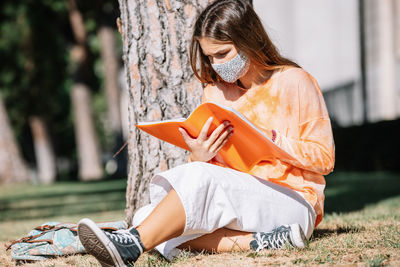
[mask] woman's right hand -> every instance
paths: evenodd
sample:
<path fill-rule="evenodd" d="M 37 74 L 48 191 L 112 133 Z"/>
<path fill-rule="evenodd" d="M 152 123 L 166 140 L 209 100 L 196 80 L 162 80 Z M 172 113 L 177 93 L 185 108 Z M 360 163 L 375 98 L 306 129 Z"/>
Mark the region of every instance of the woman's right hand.
<path fill-rule="evenodd" d="M 227 121 L 224 122 L 217 127 L 208 138 L 207 134 L 210 126 L 213 120 L 213 117 L 210 117 L 206 122 L 197 138 L 191 138 L 185 129 L 179 127 L 179 131 L 180 131 L 184 140 L 188 146 L 191 152 L 190 159 L 193 161 L 200 161 L 207 162 L 216 156 L 219 151 L 225 144 L 233 133 L 233 126 Z"/>

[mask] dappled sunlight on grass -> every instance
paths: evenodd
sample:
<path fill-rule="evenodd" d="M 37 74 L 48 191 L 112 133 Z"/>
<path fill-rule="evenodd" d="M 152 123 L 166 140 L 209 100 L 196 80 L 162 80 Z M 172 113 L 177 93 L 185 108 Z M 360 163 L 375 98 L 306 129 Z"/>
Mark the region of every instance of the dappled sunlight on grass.
<path fill-rule="evenodd" d="M 400 266 L 400 187 L 400 174 L 379 172 L 375 173 L 338 172 L 327 176 L 326 201 L 326 213 L 323 221 L 314 232 L 307 248 L 302 250 L 296 249 L 268 250 L 260 253 L 240 252 L 217 254 L 200 253 L 196 254 L 184 251 L 173 262 L 168 262 L 154 250 L 141 256 L 135 266 L 250 266 L 292 265 L 303 266 L 326 264 L 332 265 L 382 266 L 386 265 Z M 126 179 L 87 183 L 57 183 L 53 185 L 45 186 L 20 185 L 0 188 L 0 227 L 7 230 L 0 232 L 0 246 L 11 239 L 22 237 L 34 227 L 48 221 L 77 222 L 83 217 L 88 217 L 98 222 L 124 220 Z M 26 266 L 100 266 L 93 257 L 86 255 L 63 257 L 43 263 Z M 7 251 L 0 259 L 0 266 L 14 266 Z"/>
<path fill-rule="evenodd" d="M 67 182 L 57 183 L 53 185 L 43 185 L 39 186 L 29 185 L 24 185 L 9 186 L 0 189 L 0 221 L 17 220 L 39 218 L 45 218 L 57 216 L 83 214 L 114 210 L 124 210 L 126 200 L 125 196 L 126 186 L 126 180 L 113 180 L 109 181 L 91 182 L 81 183 Z"/>

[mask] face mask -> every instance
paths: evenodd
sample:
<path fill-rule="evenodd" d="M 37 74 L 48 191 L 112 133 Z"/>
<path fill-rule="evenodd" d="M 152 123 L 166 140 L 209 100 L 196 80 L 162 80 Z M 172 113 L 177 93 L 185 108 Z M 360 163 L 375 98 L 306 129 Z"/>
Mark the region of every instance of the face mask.
<path fill-rule="evenodd" d="M 235 57 L 228 61 L 224 63 L 218 64 L 211 64 L 216 73 L 225 81 L 229 83 L 233 83 L 234 82 L 245 75 L 246 74 L 248 70 L 250 65 L 250 61 L 246 55 L 240 52 L 235 56 Z"/>

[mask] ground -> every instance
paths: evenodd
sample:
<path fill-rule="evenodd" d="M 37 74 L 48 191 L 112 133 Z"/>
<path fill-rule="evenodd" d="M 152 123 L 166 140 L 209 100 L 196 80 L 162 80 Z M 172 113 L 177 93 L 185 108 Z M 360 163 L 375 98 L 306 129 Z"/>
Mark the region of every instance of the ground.
<path fill-rule="evenodd" d="M 135 266 L 292 266 L 329 265 L 362 266 L 400 266 L 400 175 L 391 173 L 359 173 L 337 172 L 327 177 L 326 204 L 326 214 L 323 221 L 315 231 L 306 249 L 300 250 L 294 249 L 272 250 L 259 253 L 240 252 L 236 253 L 213 254 L 184 252 L 176 259 L 171 262 L 167 261 L 154 251 L 142 255 Z M 90 183 L 64 182 L 49 186 L 20 185 L 16 186 L 1 186 L 0 192 L 0 266 L 15 266 L 9 251 L 5 251 L 4 246 L 9 240 L 22 237 L 34 227 L 47 221 L 76 222 L 81 218 L 88 217 L 96 221 L 104 221 L 119 220 L 124 218 L 126 180 L 115 180 Z M 22 266 L 100 266 L 94 258 L 88 255 L 63 257 L 34 264 L 25 264 Z"/>

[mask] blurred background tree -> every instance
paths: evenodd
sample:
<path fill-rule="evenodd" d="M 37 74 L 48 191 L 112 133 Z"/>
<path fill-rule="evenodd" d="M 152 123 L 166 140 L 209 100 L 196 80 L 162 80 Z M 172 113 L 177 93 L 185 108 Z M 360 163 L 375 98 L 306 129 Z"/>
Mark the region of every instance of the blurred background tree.
<path fill-rule="evenodd" d="M 6 110 L 3 102 L 1 92 L 0 95 L 0 159 L 0 183 L 23 182 L 29 180 L 29 176 L 28 169 L 21 155 L 19 148 L 17 144 L 10 124 L 8 118 Z"/>
<path fill-rule="evenodd" d="M 104 93 L 103 80 L 102 61 L 100 56 L 101 42 L 100 18 L 107 12 L 109 26 L 114 20 L 114 27 L 110 26 L 107 37 L 113 44 L 110 49 L 115 51 L 107 53 L 114 56 L 113 68 L 115 73 L 119 72 L 120 45 L 116 40 L 115 18 L 119 15 L 112 1 L 97 2 L 95 8 L 82 0 L 78 5 L 72 1 L 56 1 L 52 0 L 38 1 L 16 1 L 6 0 L 0 2 L 0 59 L 3 63 L 0 69 L 0 87 L 11 126 L 12 125 L 15 137 L 30 168 L 36 170 L 36 182 L 49 183 L 57 179 L 76 179 L 78 172 L 83 179 L 103 178 L 103 165 L 122 142 L 120 117 L 107 115 L 110 110 L 118 110 L 118 99 L 114 101 L 113 107 L 108 109 L 107 97 Z M 86 91 L 93 96 L 93 103 L 87 102 L 83 106 L 83 111 L 73 104 L 76 84 L 91 88 Z M 74 134 L 74 128 L 78 131 L 77 120 L 88 117 L 83 114 L 86 109 L 93 119 L 92 134 L 88 134 L 88 130 L 80 130 L 87 135 L 79 139 L 79 134 Z M 97 160 L 97 174 L 84 175 L 84 167 L 78 159 L 83 157 Z M 104 153 L 95 150 L 95 154 L 84 156 L 89 149 L 77 149 L 76 143 L 86 145 L 97 138 Z M 82 18 L 79 30 L 84 32 L 84 39 L 80 39 L 79 35 L 71 24 L 78 11 Z M 113 162 L 117 167 L 109 167 L 108 174 L 125 175 L 123 165 Z M 114 78 L 115 90 L 121 90 Z M 75 15 L 71 15 L 71 5 L 74 9 Z M 123 155 L 116 158 L 124 160 Z M 94 170 L 93 166 L 89 168 L 89 172 Z M 83 100 L 78 94 L 77 99 Z M 118 132 L 118 138 L 113 136 Z"/>
<path fill-rule="evenodd" d="M 39 2 L 35 1 L 1 1 L 1 18 L 2 16 L 0 47 L 1 62 L 8 62 L 2 66 L 0 73 L 1 88 L 3 92 L 8 113 L 18 141 L 21 145 L 23 154 L 31 166 L 38 165 L 38 177 L 49 182 L 55 178 L 55 160 L 53 150 L 53 144 L 60 156 L 69 157 L 74 153 L 74 144 L 70 142 L 72 125 L 69 119 L 70 102 L 68 98 L 68 86 L 69 80 L 67 74 L 68 63 L 65 52 L 66 48 L 66 36 L 60 29 L 65 28 L 65 4 L 58 2 L 52 3 L 48 1 Z M 56 140 L 50 140 L 52 136 L 58 136 Z"/>
<path fill-rule="evenodd" d="M 115 160 L 112 156 L 129 136 L 127 75 L 121 75 L 122 47 L 121 36 L 116 29 L 116 20 L 119 15 L 118 2 L 109 0 L 90 1 L 68 0 L 19 1 L 3 0 L 0 4 L 0 95 L 4 107 L 0 112 L 0 181 L 31 181 L 49 184 L 55 180 L 87 180 L 108 177 L 127 177 L 127 154 L 124 150 Z M 278 44 L 288 56 L 292 57 L 313 74 L 317 72 L 317 79 L 322 85 L 333 124 L 337 153 L 336 170 L 374 171 L 379 170 L 400 171 L 397 134 L 400 126 L 399 111 L 393 112 L 395 116 L 378 118 L 373 113 L 385 114 L 387 106 L 393 111 L 398 97 L 398 78 L 395 74 L 400 65 L 400 32 L 395 25 L 400 25 L 400 5 L 398 0 L 384 1 L 329 1 L 323 4 L 314 0 L 312 7 L 330 18 L 315 24 L 318 18 L 306 15 L 311 12 L 308 5 L 294 4 L 289 1 L 253 0 L 255 9 L 266 21 L 267 26 L 276 27 L 279 34 L 285 35 Z M 138 67 L 155 94 L 163 94 L 162 90 L 174 88 L 176 82 L 160 77 L 160 73 L 165 76 L 174 75 L 163 70 L 165 63 L 154 50 L 147 53 L 150 40 L 163 46 L 174 36 L 165 30 L 165 36 L 140 36 L 140 48 L 124 56 L 137 57 Z M 144 170 L 149 173 L 157 169 L 173 166 L 181 153 L 163 144 L 167 148 L 164 156 L 157 154 L 147 166 L 143 169 L 137 157 L 131 159 L 131 170 L 139 178 Z M 162 112 L 168 105 L 181 104 L 186 97 L 183 92 L 179 92 L 177 97 L 168 100 L 150 97 L 146 100 L 154 111 L 159 106 Z M 181 57 L 186 53 L 185 43 L 191 32 L 187 25 L 181 25 L 176 28 L 177 33 L 187 32 L 185 39 L 179 40 L 179 56 L 163 50 L 162 57 Z M 329 69 L 334 67 L 348 78 L 346 66 L 354 66 L 355 73 L 350 82 L 339 80 L 337 75 Z M 169 114 L 162 114 L 162 119 L 188 114 L 191 108 L 179 108 Z M 362 106 L 368 107 L 372 120 L 357 121 Z M 126 38 L 143 30 L 144 24 L 123 30 Z M 177 8 L 172 8 L 165 14 L 172 19 L 187 3 L 177 2 Z M 130 90 L 147 89 L 131 80 L 129 86 Z M 360 71 L 355 56 L 358 52 L 365 62 Z M 283 16 L 289 8 L 299 16 L 289 16 L 289 21 Z M 365 86 L 365 97 L 359 97 L 355 90 Z M 157 18 L 163 28 L 170 24 L 162 16 Z M 351 64 L 343 64 L 342 58 L 355 57 Z M 148 9 L 144 8 L 137 15 L 144 16 L 151 15 Z M 332 33 L 350 33 L 344 38 L 336 38 Z M 335 85 L 331 88 L 324 81 L 325 74 L 330 74 L 328 81 Z M 141 138 L 142 150 L 151 149 L 145 141 Z M 154 72 L 146 72 L 147 65 L 155 65 Z M 159 7 L 167 6 L 169 2 L 156 1 Z M 382 33 L 378 38 L 374 32 L 377 26 Z M 191 9 L 187 8 L 194 21 L 196 12 L 190 13 Z M 360 80 L 365 80 L 366 85 L 360 87 Z M 132 76 L 133 65 L 127 65 Z M 355 37 L 360 32 L 359 44 Z M 135 133 L 131 125 L 132 139 Z M 196 102 L 197 94 L 191 99 Z M 317 37 L 310 39 L 311 33 Z"/>
<path fill-rule="evenodd" d="M 97 180 L 101 178 L 103 174 L 101 163 L 101 154 L 98 142 L 97 132 L 95 130 L 92 108 L 92 93 L 91 84 L 93 71 L 92 64 L 92 55 L 89 49 L 87 29 L 86 31 L 81 10 L 79 9 L 75 0 L 68 0 L 67 4 L 70 22 L 75 42 L 71 48 L 70 57 L 73 64 L 73 68 L 72 72 L 73 82 L 71 90 L 71 98 L 74 112 L 75 132 L 75 139 L 77 144 L 79 171 L 78 175 L 81 180 Z"/>

